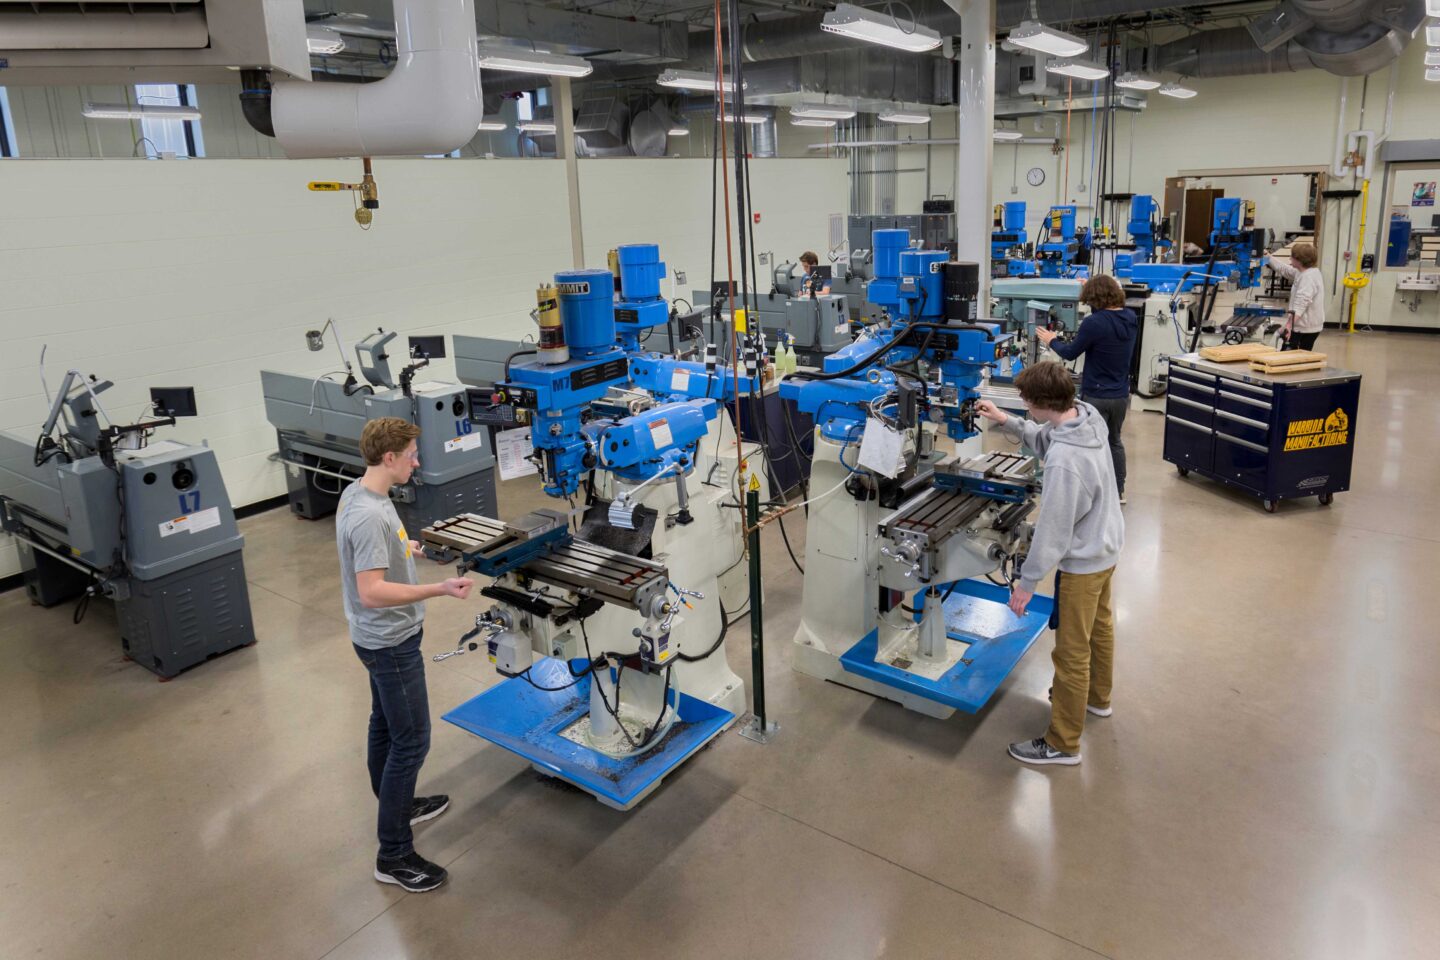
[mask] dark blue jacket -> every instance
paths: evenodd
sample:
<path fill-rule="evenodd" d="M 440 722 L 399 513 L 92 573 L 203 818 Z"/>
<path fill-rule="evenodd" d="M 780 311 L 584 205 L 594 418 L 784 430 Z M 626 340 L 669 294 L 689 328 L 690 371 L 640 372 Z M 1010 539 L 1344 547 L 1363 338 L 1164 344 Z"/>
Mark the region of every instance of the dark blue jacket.
<path fill-rule="evenodd" d="M 1133 311 L 1127 308 L 1099 310 L 1083 320 L 1073 339 L 1067 342 L 1057 339 L 1052 341 L 1051 348 L 1057 355 L 1070 362 L 1083 354 L 1085 358 L 1081 388 L 1081 397 L 1109 399 L 1128 397 L 1130 392 L 1130 371 L 1138 333 L 1138 321 Z"/>

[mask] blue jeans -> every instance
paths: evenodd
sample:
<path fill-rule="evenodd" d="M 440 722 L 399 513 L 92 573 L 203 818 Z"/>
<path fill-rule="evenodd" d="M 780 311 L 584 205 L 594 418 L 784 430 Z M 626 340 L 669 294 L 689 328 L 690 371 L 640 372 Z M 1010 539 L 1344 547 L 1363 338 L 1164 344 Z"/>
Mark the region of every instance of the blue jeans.
<path fill-rule="evenodd" d="M 379 801 L 377 828 L 380 858 L 395 859 L 407 856 L 414 850 L 410 822 L 417 778 L 430 745 L 431 725 L 421 646 L 422 630 L 412 636 L 394 647 L 378 650 L 353 647 L 369 674 L 372 698 L 367 757 L 372 789 Z"/>

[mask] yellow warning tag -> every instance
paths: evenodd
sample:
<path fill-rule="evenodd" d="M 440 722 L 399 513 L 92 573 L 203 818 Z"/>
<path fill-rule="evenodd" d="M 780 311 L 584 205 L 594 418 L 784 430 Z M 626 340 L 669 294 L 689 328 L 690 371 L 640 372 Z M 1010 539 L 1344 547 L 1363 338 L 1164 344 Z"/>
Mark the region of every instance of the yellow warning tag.
<path fill-rule="evenodd" d="M 329 181 L 312 181 L 307 184 L 307 188 L 312 191 L 327 192 L 339 191 L 343 189 L 343 184 L 339 182 Z"/>
<path fill-rule="evenodd" d="M 748 490 L 753 491 L 759 491 L 761 486 L 758 478 L 758 474 L 752 473 L 750 479 L 748 486 Z"/>
<path fill-rule="evenodd" d="M 743 309 L 736 309 L 733 314 L 734 320 L 734 324 L 736 331 L 743 333 L 747 331 L 748 324 L 747 311 Z"/>

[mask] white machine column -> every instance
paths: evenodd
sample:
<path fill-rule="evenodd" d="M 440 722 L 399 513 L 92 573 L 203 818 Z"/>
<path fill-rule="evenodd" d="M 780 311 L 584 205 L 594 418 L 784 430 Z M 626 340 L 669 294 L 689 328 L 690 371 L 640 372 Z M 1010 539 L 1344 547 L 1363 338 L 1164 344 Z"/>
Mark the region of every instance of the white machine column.
<path fill-rule="evenodd" d="M 980 264 L 980 316 L 988 315 L 990 288 L 990 239 L 992 219 L 991 190 L 994 117 L 995 37 L 995 0 L 946 0 L 947 5 L 961 15 L 960 60 L 957 124 L 958 139 L 955 188 L 957 259 Z"/>
<path fill-rule="evenodd" d="M 556 99 L 555 112 L 557 155 L 564 161 L 566 170 L 573 269 L 584 269 L 583 235 L 581 219 L 581 206 L 577 156 L 575 147 L 573 95 L 569 78 L 558 77 L 553 79 L 553 90 Z"/>

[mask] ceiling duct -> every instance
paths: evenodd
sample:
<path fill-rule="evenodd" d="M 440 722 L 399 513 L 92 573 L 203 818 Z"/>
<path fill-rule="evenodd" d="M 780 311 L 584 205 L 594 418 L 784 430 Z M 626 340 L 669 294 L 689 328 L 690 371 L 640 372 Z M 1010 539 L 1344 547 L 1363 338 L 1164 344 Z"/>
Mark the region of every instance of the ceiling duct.
<path fill-rule="evenodd" d="M 446 153 L 471 141 L 484 115 L 472 0 L 393 0 L 397 34 L 396 66 L 384 79 L 369 83 L 329 83 L 286 81 L 274 83 L 270 112 L 276 137 L 289 158 L 414 155 Z"/>
<path fill-rule="evenodd" d="M 1362 75 L 1381 69 L 1397 58 L 1424 17 L 1424 0 L 1288 0 L 1243 27 L 1201 32 L 1163 45 L 1157 49 L 1156 68 L 1192 77 L 1220 77 L 1289 72 L 1317 67 L 1340 76 Z"/>
<path fill-rule="evenodd" d="M 616 95 L 595 95 L 588 98 L 581 103 L 574 125 L 575 134 L 583 137 L 586 144 L 592 148 L 613 148 L 627 145 L 628 135 L 629 107 Z"/>
<path fill-rule="evenodd" d="M 1296 44 L 1317 68 L 1342 76 L 1357 76 L 1380 70 L 1398 57 L 1425 16 L 1425 0 L 1288 0 L 1251 22 L 1246 29 L 1261 50 L 1274 51 L 1292 43 Z"/>

